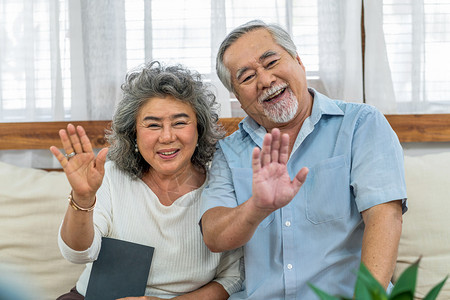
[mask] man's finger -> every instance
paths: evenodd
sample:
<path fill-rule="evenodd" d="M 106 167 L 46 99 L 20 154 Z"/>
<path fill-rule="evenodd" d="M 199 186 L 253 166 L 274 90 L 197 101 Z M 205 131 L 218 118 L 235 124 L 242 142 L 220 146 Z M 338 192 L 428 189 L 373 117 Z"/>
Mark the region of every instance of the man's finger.
<path fill-rule="evenodd" d="M 281 137 L 280 147 L 279 158 L 279 162 L 282 164 L 287 164 L 289 157 L 289 135 L 287 134 L 282 134 Z"/>
<path fill-rule="evenodd" d="M 280 132 L 278 128 L 274 128 L 271 132 L 272 136 L 271 155 L 271 161 L 273 162 L 277 162 L 279 161 L 280 147 L 281 142 L 280 139 Z"/>
<path fill-rule="evenodd" d="M 260 157 L 261 155 L 261 166 L 263 167 L 271 163 L 271 153 L 272 139 L 272 135 L 269 133 L 267 133 L 264 137 L 263 144 L 263 148 L 262 146 Z"/>
<path fill-rule="evenodd" d="M 261 165 L 260 156 L 261 150 L 257 147 L 256 146 L 253 150 L 252 155 L 252 167 L 253 173 L 257 173 L 261 169 Z"/>
<path fill-rule="evenodd" d="M 294 183 L 295 188 L 300 189 L 300 188 L 304 183 L 306 180 L 307 175 L 309 171 L 310 170 L 306 167 L 303 167 L 297 174 L 293 180 L 293 185 Z"/>

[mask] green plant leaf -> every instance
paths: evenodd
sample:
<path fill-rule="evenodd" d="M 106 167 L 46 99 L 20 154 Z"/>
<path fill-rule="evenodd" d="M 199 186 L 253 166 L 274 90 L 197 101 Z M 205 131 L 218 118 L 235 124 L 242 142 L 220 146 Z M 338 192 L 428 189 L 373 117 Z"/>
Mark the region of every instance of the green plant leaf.
<path fill-rule="evenodd" d="M 403 293 L 397 294 L 393 296 L 389 296 L 389 300 L 413 300 L 413 295 L 409 292 L 405 292 Z"/>
<path fill-rule="evenodd" d="M 389 296 L 381 285 L 373 276 L 363 263 L 360 264 L 360 267 L 357 273 L 357 280 L 355 285 L 354 296 L 354 300 L 413 300 L 415 291 L 418 269 L 421 258 L 420 258 L 410 266 L 401 274 Z M 322 300 L 351 300 L 353 299 L 340 296 L 332 296 L 316 287 L 311 284 L 308 284 L 319 297 Z M 425 297 L 424 300 L 435 300 L 449 276 L 446 276 L 443 280 L 431 289 Z"/>
<path fill-rule="evenodd" d="M 364 264 L 361 261 L 360 265 L 359 270 L 357 274 L 357 279 L 355 287 L 355 299 L 364 299 L 381 300 L 385 300 L 389 298 L 386 292 L 379 282 L 376 280 Z"/>
<path fill-rule="evenodd" d="M 448 276 L 446 276 L 443 281 L 442 281 L 432 288 L 425 297 L 424 300 L 432 300 L 436 299 L 437 296 L 448 278 Z"/>
<path fill-rule="evenodd" d="M 411 295 L 412 300 L 415 293 L 416 281 L 419 263 L 420 261 L 420 257 L 416 262 L 411 265 L 401 274 L 399 278 L 395 284 L 393 289 L 390 295 L 389 299 L 395 299 L 396 296 L 401 294 L 408 293 Z"/>
<path fill-rule="evenodd" d="M 334 296 L 328 294 L 320 289 L 309 283 L 308 284 L 319 297 L 322 300 L 341 300 L 341 299 Z"/>

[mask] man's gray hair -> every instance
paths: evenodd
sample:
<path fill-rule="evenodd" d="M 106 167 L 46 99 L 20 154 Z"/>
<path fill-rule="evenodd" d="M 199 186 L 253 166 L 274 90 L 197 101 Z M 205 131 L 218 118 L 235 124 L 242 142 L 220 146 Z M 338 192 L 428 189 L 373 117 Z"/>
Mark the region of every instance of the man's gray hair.
<path fill-rule="evenodd" d="M 165 66 L 156 61 L 146 64 L 128 73 L 122 86 L 123 96 L 117 107 L 112 120 L 111 130 L 105 135 L 110 145 L 107 158 L 115 162 L 120 169 L 133 177 L 141 178 L 151 167 L 145 160 L 140 153 L 135 151 L 136 139 L 136 126 L 137 116 L 141 108 L 152 98 L 163 98 L 171 96 L 190 105 L 194 109 L 197 119 L 198 144 L 191 159 L 192 164 L 206 169 L 207 164 L 212 160 L 217 140 L 223 138 L 225 133 L 222 127 L 217 124 L 219 118 L 218 111 L 218 104 L 214 95 L 203 82 L 200 74 L 189 70 L 181 65 Z"/>
<path fill-rule="evenodd" d="M 223 62 L 223 57 L 225 52 L 228 48 L 230 46 L 243 35 L 251 31 L 259 29 L 266 29 L 271 35 L 276 43 L 286 50 L 295 59 L 297 55 L 297 50 L 295 45 L 287 31 L 275 24 L 267 24 L 260 20 L 253 20 L 237 27 L 228 34 L 221 44 L 216 59 L 216 71 L 219 78 L 224 85 L 229 91 L 234 92 L 232 84 L 231 75 L 230 71 L 225 66 Z"/>

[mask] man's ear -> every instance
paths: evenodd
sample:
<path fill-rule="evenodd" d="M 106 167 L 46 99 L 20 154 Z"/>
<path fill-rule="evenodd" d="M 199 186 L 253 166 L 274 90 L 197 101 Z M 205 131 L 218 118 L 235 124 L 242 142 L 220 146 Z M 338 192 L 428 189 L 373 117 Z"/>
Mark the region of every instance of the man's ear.
<path fill-rule="evenodd" d="M 239 99 L 239 95 L 233 86 L 233 91 L 232 92 L 234 96 L 235 96 L 238 101 Z"/>
<path fill-rule="evenodd" d="M 300 65 L 303 69 L 304 71 L 305 69 L 305 68 L 298 54 L 297 53 L 296 59 Z"/>

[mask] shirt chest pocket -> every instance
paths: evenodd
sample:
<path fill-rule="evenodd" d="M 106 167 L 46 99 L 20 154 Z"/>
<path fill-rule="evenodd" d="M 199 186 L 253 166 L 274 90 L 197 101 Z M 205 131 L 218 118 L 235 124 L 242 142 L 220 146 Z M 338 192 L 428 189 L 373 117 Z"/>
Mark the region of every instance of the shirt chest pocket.
<path fill-rule="evenodd" d="M 249 199 L 252 195 L 252 180 L 253 172 L 251 168 L 233 168 L 231 169 L 234 187 L 238 205 L 243 203 Z M 263 228 L 268 226 L 272 222 L 274 218 L 274 213 L 272 213 L 268 216 L 260 223 L 259 228 Z"/>
<path fill-rule="evenodd" d="M 306 199 L 306 215 L 308 220 L 314 224 L 319 224 L 345 218 L 349 216 L 351 212 L 351 203 L 349 177 L 350 177 L 348 164 L 346 161 L 345 156 L 341 155 L 327 159 L 310 168 L 310 170 L 304 187 Z"/>

